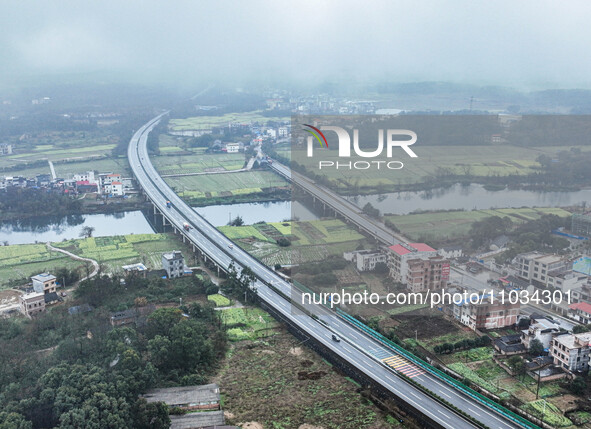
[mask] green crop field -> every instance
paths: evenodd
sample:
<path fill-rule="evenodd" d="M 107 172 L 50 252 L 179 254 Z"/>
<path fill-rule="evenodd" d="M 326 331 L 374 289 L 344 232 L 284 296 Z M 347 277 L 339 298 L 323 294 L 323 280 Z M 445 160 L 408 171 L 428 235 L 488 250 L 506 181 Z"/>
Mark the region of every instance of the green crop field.
<path fill-rule="evenodd" d="M 116 145 L 116 140 L 111 136 L 97 132 L 71 132 L 65 133 L 56 132 L 52 133 L 45 133 L 40 137 L 31 137 L 22 142 L 16 142 L 13 154 L 0 157 L 0 170 L 8 171 L 24 169 L 27 164 L 38 161 L 47 160 L 58 162 L 65 160 L 85 160 L 93 158 L 101 158 L 107 156 Z"/>
<path fill-rule="evenodd" d="M 260 232 L 255 226 L 222 226 L 217 228 L 230 239 L 234 240 L 246 238 L 254 238 L 261 241 L 265 241 L 274 242 L 271 238 L 267 237 Z"/>
<path fill-rule="evenodd" d="M 448 365 L 448 367 L 457 373 L 466 378 L 475 384 L 483 388 L 492 393 L 497 393 L 499 390 L 496 385 L 481 377 L 478 373 L 471 369 L 463 363 L 459 362 Z"/>
<path fill-rule="evenodd" d="M 231 341 L 236 341 L 248 339 L 255 339 L 268 336 L 273 333 L 273 329 L 280 324 L 268 314 L 262 310 L 257 308 L 231 308 L 220 311 L 222 323 L 228 328 L 228 336 Z"/>
<path fill-rule="evenodd" d="M 302 246 L 341 243 L 361 240 L 365 237 L 341 220 L 335 219 L 324 219 L 324 220 L 290 222 L 277 222 L 244 226 L 226 226 L 218 227 L 229 239 L 254 238 L 260 241 L 265 241 L 274 242 L 279 238 L 284 237 L 291 238 L 294 245 Z"/>
<path fill-rule="evenodd" d="M 152 157 L 153 163 L 158 172 L 163 175 L 174 174 L 200 173 L 214 171 L 232 171 L 244 168 L 245 160 L 244 154 L 238 153 L 226 154 L 228 153 L 205 154 L 203 148 L 190 149 L 190 154 L 160 156 Z M 168 152 L 172 146 L 160 147 L 161 153 Z M 176 147 L 175 151 L 180 148 Z"/>
<path fill-rule="evenodd" d="M 25 244 L 23 245 L 0 246 L 0 289 L 6 288 L 13 283 L 30 277 L 41 272 L 48 271 L 63 266 L 70 268 L 75 267 L 81 263 L 72 261 L 64 255 L 58 252 L 50 252 L 44 244 Z"/>
<path fill-rule="evenodd" d="M 554 427 L 565 427 L 570 426 L 574 423 L 563 415 L 561 410 L 551 403 L 543 399 L 530 402 L 522 406 L 523 409 L 538 417 L 542 417 L 544 421 Z"/>
<path fill-rule="evenodd" d="M 54 167 L 58 177 L 67 177 L 77 173 L 85 172 L 91 170 L 95 170 L 102 173 L 107 172 L 120 173 L 126 176 L 131 174 L 128 162 L 126 157 L 119 158 L 99 159 L 86 161 L 74 162 L 54 162 Z M 38 174 L 50 174 L 50 169 L 48 163 L 44 163 L 36 167 L 10 170 L 10 175 L 28 177 L 32 177 Z"/>
<path fill-rule="evenodd" d="M 404 215 L 389 215 L 385 218 L 394 223 L 401 233 L 412 239 L 431 239 L 456 238 L 467 236 L 473 223 L 493 216 L 508 217 L 515 223 L 519 223 L 540 218 L 543 214 L 552 214 L 563 217 L 571 216 L 571 213 L 560 208 L 511 208 L 505 209 L 435 212 Z"/>
<path fill-rule="evenodd" d="M 365 237 L 341 220 L 325 219 L 325 220 L 293 222 L 277 222 L 251 225 L 247 226 L 223 226 L 217 228 L 231 239 L 240 241 L 240 246 L 244 249 L 260 259 L 269 266 L 277 264 L 286 265 L 316 261 L 320 261 L 331 255 L 340 255 L 344 252 L 356 249 Z M 293 241 L 291 247 L 281 247 L 274 243 L 283 236 Z M 255 239 L 254 243 L 248 239 Z"/>
<path fill-rule="evenodd" d="M 231 123 L 247 123 L 249 124 L 257 122 L 260 124 L 265 124 L 270 121 L 288 121 L 290 117 L 270 117 L 262 116 L 260 111 L 251 111 L 253 112 L 229 113 L 219 116 L 205 116 L 193 117 L 182 119 L 171 119 L 169 122 L 169 126 L 173 131 L 190 130 L 205 130 L 210 129 L 213 127 L 222 127 L 227 126 Z"/>
<path fill-rule="evenodd" d="M 226 297 L 222 295 L 218 294 L 213 294 L 215 295 L 208 295 L 207 299 L 215 304 L 216 307 L 227 307 L 231 305 L 232 305 L 232 301 Z"/>
<path fill-rule="evenodd" d="M 380 192 L 393 192 L 400 186 L 426 182 L 428 177 L 433 177 L 445 171 L 456 175 L 485 176 L 523 175 L 533 173 L 539 165 L 536 161 L 537 157 L 543 154 L 552 155 L 571 147 L 560 146 L 522 147 L 505 145 L 501 146 L 480 146 L 476 147 L 462 146 L 422 146 L 418 143 L 412 147 L 418 157 L 411 159 L 401 151 L 394 154 L 392 159 L 382 158 L 387 161 L 394 159 L 404 163 L 404 168 L 397 170 L 378 169 L 358 170 L 336 169 L 330 168 L 320 171 L 332 180 L 335 187 L 346 189 L 355 186 L 370 188 L 381 187 Z M 303 150 L 293 149 L 290 158 L 308 167 L 315 173 L 319 173 L 316 159 L 307 157 Z M 338 150 L 326 150 L 322 152 L 322 160 L 337 162 L 338 158 Z M 588 147 L 581 146 L 582 151 L 589 151 Z"/>
<path fill-rule="evenodd" d="M 230 174 L 216 174 L 193 176 L 173 177 L 165 178 L 166 182 L 182 197 L 195 198 L 205 198 L 226 196 L 239 195 L 261 192 L 262 188 L 288 186 L 287 182 L 282 178 L 269 171 L 249 171 Z"/>
<path fill-rule="evenodd" d="M 184 243 L 172 234 L 132 234 L 123 236 L 101 237 L 83 239 L 69 240 L 54 244 L 54 246 L 67 250 L 77 255 L 95 260 L 105 266 L 109 272 L 119 273 L 123 272 L 121 266 L 140 262 L 150 269 L 161 269 L 161 254 L 173 250 L 181 250 L 189 266 L 193 263 L 193 253 L 189 245 Z"/>

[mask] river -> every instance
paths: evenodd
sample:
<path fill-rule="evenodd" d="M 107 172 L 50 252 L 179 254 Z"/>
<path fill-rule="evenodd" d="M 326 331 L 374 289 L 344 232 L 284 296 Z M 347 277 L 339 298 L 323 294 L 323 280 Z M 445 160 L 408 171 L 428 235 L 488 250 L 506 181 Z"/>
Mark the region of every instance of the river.
<path fill-rule="evenodd" d="M 488 191 L 481 185 L 473 184 L 468 186 L 457 185 L 444 189 L 419 192 L 408 192 L 352 197 L 348 198 L 362 208 L 368 201 L 382 213 L 407 214 L 417 210 L 441 210 L 462 209 L 466 210 L 511 207 L 529 207 L 568 206 L 591 201 L 591 189 L 572 192 L 538 192 L 518 190 Z M 140 210 L 122 213 L 107 214 L 78 215 L 59 217 L 42 216 L 0 223 L 0 243 L 19 244 L 53 241 L 78 238 L 83 225 L 95 227 L 94 236 L 104 236 L 155 232 Z M 299 220 L 311 220 L 319 218 L 311 209 L 298 202 L 277 201 L 271 202 L 244 203 L 193 208 L 215 226 L 226 225 L 231 218 L 241 216 L 245 224 L 252 224 L 260 221 L 277 222 L 292 218 L 294 212 Z"/>
<path fill-rule="evenodd" d="M 60 217 L 54 216 L 37 216 L 14 221 L 5 221 L 0 223 L 0 243 L 8 242 L 8 244 L 22 244 L 38 242 L 44 243 L 48 241 L 57 242 L 66 239 L 78 238 L 83 226 L 95 227 L 94 236 L 105 236 L 146 233 L 154 232 L 142 212 L 138 211 L 123 212 L 111 214 L 72 215 Z"/>
<path fill-rule="evenodd" d="M 402 192 L 363 196 L 348 197 L 349 200 L 362 207 L 369 202 L 382 213 L 401 214 L 406 214 L 419 210 L 464 210 L 502 208 L 535 207 L 561 207 L 582 204 L 580 203 L 591 201 L 591 189 L 569 192 L 543 192 L 520 190 L 487 191 L 482 185 L 476 184 L 464 186 L 458 184 L 451 187 L 419 192 Z"/>

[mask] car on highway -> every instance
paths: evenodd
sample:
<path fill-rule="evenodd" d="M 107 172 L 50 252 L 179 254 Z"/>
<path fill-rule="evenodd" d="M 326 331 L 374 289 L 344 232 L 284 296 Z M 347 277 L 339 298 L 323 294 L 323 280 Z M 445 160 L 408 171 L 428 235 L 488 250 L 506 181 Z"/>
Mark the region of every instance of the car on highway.
<path fill-rule="evenodd" d="M 332 340 L 336 342 L 340 342 L 340 338 L 337 335 L 333 334 L 332 335 Z"/>

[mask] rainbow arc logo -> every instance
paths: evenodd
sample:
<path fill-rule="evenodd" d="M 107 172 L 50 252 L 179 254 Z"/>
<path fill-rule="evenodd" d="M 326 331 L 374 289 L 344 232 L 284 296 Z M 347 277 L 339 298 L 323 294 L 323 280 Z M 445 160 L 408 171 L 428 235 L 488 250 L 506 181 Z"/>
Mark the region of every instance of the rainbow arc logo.
<path fill-rule="evenodd" d="M 321 147 L 326 147 L 328 150 L 328 145 L 327 140 L 323 133 L 317 128 L 311 125 L 307 124 L 303 124 L 304 127 L 308 127 L 309 129 L 305 128 L 303 129 L 313 135 L 320 144 Z"/>

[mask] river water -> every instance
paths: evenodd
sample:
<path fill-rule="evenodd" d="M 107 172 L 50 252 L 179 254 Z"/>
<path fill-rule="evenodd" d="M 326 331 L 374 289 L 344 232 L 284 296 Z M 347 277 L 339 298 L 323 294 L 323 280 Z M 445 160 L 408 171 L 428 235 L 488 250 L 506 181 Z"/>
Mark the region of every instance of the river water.
<path fill-rule="evenodd" d="M 368 201 L 382 213 L 407 214 L 417 210 L 484 209 L 510 207 L 529 207 L 568 206 L 591 201 L 591 189 L 572 192 L 540 192 L 516 190 L 490 191 L 485 190 L 482 185 L 473 184 L 468 186 L 455 185 L 449 188 L 430 191 L 394 193 L 354 197 L 348 198 L 362 208 Z M 105 236 L 137 233 L 151 233 L 155 231 L 140 210 L 122 213 L 108 214 L 79 215 L 60 217 L 42 216 L 9 222 L 0 222 L 0 243 L 19 244 L 52 241 L 61 241 L 65 239 L 78 238 L 83 226 L 95 227 L 94 236 Z M 319 217 L 307 207 L 298 202 L 281 201 L 257 203 L 244 203 L 193 208 L 215 226 L 226 225 L 231 218 L 241 216 L 245 224 L 252 224 L 259 221 L 278 222 L 292 218 L 292 213 L 297 213 L 298 220 L 313 220 Z"/>
<path fill-rule="evenodd" d="M 22 244 L 38 242 L 43 243 L 49 241 L 55 242 L 67 239 L 78 238 L 83 226 L 90 226 L 96 228 L 92 236 L 105 236 L 146 233 L 150 233 L 154 231 L 140 210 L 110 214 L 72 215 L 60 217 L 52 216 L 41 216 L 28 218 L 16 221 L 0 222 L 0 244 L 7 242 L 11 244 Z"/>
<path fill-rule="evenodd" d="M 580 203 L 591 201 L 591 189 L 569 192 L 541 192 L 518 190 L 487 191 L 482 185 L 476 184 L 464 186 L 458 184 L 449 188 L 418 192 L 403 192 L 353 197 L 348 197 L 349 200 L 362 207 L 369 202 L 383 214 L 407 214 L 417 210 L 444 210 L 461 209 L 466 210 L 500 208 L 538 207 L 561 207 L 582 204 Z"/>

